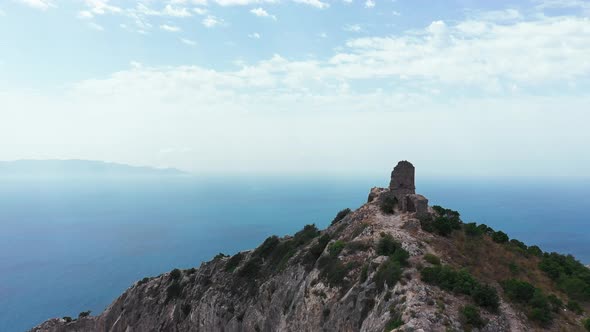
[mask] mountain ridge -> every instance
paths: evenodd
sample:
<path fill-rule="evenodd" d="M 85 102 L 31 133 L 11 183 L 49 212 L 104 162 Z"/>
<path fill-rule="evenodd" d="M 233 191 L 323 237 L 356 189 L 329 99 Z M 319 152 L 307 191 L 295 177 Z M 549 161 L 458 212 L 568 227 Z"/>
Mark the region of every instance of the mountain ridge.
<path fill-rule="evenodd" d="M 21 159 L 10 161 L 0 161 L 0 176 L 7 175 L 13 176 L 17 175 L 26 176 L 26 175 L 33 176 L 54 175 L 65 176 L 97 175 L 106 176 L 133 175 L 188 175 L 189 173 L 173 168 L 158 168 L 146 166 L 136 166 L 119 163 L 94 160 L 72 159 Z"/>

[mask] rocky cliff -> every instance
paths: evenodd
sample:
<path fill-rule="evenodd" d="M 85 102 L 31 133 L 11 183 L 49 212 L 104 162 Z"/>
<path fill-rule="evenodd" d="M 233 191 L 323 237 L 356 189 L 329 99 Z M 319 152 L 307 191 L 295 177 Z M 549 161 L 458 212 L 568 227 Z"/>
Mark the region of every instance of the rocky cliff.
<path fill-rule="evenodd" d="M 98 316 L 81 317 L 75 320 L 61 318 L 49 320 L 31 330 L 36 332 L 81 331 L 145 332 L 152 331 L 459 331 L 468 330 L 491 331 L 583 331 L 585 301 L 573 302 L 569 293 L 541 268 L 544 253 L 510 242 L 487 226 L 461 223 L 457 212 L 439 207 L 428 207 L 428 215 L 418 219 L 415 212 L 401 211 L 391 204 L 390 189 L 374 188 L 370 193 L 369 202 L 354 211 L 342 210 L 329 228 L 320 231 L 310 224 L 292 236 L 282 238 L 270 237 L 256 249 L 239 253 L 231 257 L 220 255 L 196 269 L 174 271 L 135 283 Z M 521 294 L 527 285 L 533 287 L 530 298 Z"/>

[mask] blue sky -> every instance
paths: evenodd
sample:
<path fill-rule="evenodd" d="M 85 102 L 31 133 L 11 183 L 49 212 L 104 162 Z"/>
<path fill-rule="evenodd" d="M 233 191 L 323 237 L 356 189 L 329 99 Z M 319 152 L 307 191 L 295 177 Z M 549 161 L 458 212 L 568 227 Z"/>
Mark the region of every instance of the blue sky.
<path fill-rule="evenodd" d="M 590 175 L 590 2 L 578 0 L 488 1 L 228 0 L 8 0 L 0 2 L 0 140 L 10 143 L 0 150 L 0 159 L 43 158 L 97 159 L 141 165 L 170 166 L 203 173 L 375 173 L 401 159 L 411 159 L 430 175 Z"/>

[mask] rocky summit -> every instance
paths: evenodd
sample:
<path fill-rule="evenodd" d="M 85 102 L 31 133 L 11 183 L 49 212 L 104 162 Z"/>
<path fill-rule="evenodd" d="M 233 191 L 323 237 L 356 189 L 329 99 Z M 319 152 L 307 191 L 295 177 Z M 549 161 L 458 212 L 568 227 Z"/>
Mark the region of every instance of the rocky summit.
<path fill-rule="evenodd" d="M 354 211 L 347 209 L 340 211 L 326 230 L 320 230 L 309 224 L 292 236 L 267 238 L 258 248 L 228 256 L 221 254 L 197 268 L 174 271 L 136 282 L 97 317 L 84 312 L 77 318 L 66 317 L 51 319 L 32 329 L 36 332 L 95 331 L 130 332 L 171 331 L 586 331 L 590 295 L 590 270 L 572 257 L 542 251 L 538 246 L 530 246 L 486 225 L 462 222 L 459 212 L 437 206 L 429 206 L 426 198 L 415 193 L 414 166 L 403 160 L 394 169 L 389 187 L 371 189 L 367 203 Z"/>

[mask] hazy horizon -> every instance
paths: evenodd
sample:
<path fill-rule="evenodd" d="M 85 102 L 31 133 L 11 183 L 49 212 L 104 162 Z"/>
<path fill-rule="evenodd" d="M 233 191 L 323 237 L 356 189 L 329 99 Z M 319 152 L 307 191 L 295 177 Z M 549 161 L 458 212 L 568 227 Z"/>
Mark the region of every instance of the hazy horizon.
<path fill-rule="evenodd" d="M 25 159 L 88 159 L 157 167 L 172 167 L 195 173 L 272 173 L 277 174 L 380 173 L 402 158 L 413 162 L 420 173 L 436 175 L 590 176 L 590 112 L 590 5 L 587 1 L 525 0 L 504 1 L 460 0 L 433 3 L 429 1 L 327 0 L 103 0 L 81 1 L 51 0 L 16 0 L 0 3 L 0 139 L 6 143 L 0 153 L 0 160 Z"/>

